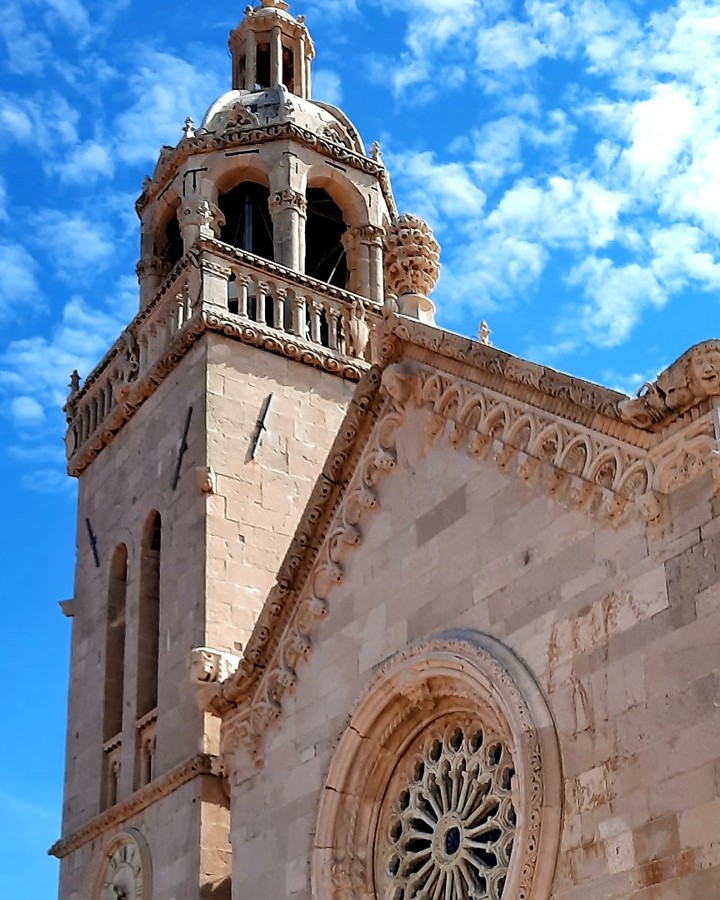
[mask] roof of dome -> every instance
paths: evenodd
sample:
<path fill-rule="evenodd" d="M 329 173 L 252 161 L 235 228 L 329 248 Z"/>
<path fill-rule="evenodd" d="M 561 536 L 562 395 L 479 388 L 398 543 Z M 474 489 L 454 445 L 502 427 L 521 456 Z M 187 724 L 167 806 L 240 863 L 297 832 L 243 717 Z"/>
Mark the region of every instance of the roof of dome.
<path fill-rule="evenodd" d="M 285 86 L 258 91 L 232 90 L 218 98 L 209 108 L 202 121 L 198 132 L 222 134 L 232 125 L 242 125 L 264 127 L 280 119 L 296 123 L 301 128 L 310 130 L 365 156 L 365 148 L 357 131 L 347 116 L 334 106 L 318 101 L 311 101 L 290 93 Z"/>

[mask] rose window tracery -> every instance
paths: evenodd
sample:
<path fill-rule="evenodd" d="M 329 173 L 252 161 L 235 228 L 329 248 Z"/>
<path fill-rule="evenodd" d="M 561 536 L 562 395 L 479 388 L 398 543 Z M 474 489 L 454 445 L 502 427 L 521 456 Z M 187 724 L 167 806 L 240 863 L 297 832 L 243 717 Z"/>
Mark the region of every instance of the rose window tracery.
<path fill-rule="evenodd" d="M 418 749 L 403 760 L 391 780 L 385 800 L 384 821 L 380 831 L 382 845 L 377 863 L 385 889 L 378 893 L 387 900 L 408 900 L 419 897 L 429 900 L 498 900 L 502 899 L 511 857 L 516 825 L 515 766 L 507 741 L 492 728 L 475 720 L 467 719 L 434 727 L 425 733 Z"/>

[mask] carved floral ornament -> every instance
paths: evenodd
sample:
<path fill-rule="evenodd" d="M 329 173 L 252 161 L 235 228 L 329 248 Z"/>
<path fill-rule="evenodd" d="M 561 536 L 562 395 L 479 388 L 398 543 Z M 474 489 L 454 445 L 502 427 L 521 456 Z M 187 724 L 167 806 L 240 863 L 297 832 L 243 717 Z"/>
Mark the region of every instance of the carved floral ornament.
<path fill-rule="evenodd" d="M 457 631 L 404 651 L 382 669 L 359 701 L 332 761 L 320 804 L 312 864 L 313 896 L 337 900 L 375 897 L 396 900 L 455 898 L 541 900 L 549 895 L 558 847 L 562 809 L 560 756 L 552 719 L 541 693 L 522 663 L 504 646 L 485 634 Z"/>

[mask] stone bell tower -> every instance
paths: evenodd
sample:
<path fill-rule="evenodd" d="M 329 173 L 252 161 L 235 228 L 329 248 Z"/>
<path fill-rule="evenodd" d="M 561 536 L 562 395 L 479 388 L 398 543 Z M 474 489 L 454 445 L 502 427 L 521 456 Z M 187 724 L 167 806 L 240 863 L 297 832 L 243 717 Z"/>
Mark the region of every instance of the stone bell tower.
<path fill-rule="evenodd" d="M 153 176 L 145 181 L 137 206 L 141 226 L 140 311 L 82 385 L 75 373 L 66 407 L 68 471 L 79 480 L 76 588 L 67 612 L 74 617 L 63 835 L 51 852 L 61 859 L 60 900 L 226 900 L 231 896 L 227 800 L 216 766 L 217 725 L 198 708 L 190 680 L 211 681 L 233 672 L 357 383 L 373 360 L 383 301 L 383 235 L 397 216 L 389 181 L 376 148 L 369 155 L 350 119 L 333 106 L 311 99 L 312 42 L 303 20 L 291 17 L 283 0 L 263 0 L 230 35 L 233 88 L 213 104 L 198 127 L 188 119 L 178 145 L 163 147 Z"/>

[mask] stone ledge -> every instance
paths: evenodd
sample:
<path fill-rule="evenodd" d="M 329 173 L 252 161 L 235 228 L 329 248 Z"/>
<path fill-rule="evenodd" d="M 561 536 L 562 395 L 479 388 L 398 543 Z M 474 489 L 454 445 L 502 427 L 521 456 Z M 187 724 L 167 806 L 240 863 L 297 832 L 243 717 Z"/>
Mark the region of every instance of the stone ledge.
<path fill-rule="evenodd" d="M 126 799 L 102 813 L 71 834 L 58 841 L 49 849 L 48 854 L 57 858 L 62 859 L 113 827 L 126 821 L 200 775 L 213 775 L 215 757 L 208 754 L 197 754 L 167 773 L 159 777 Z"/>

